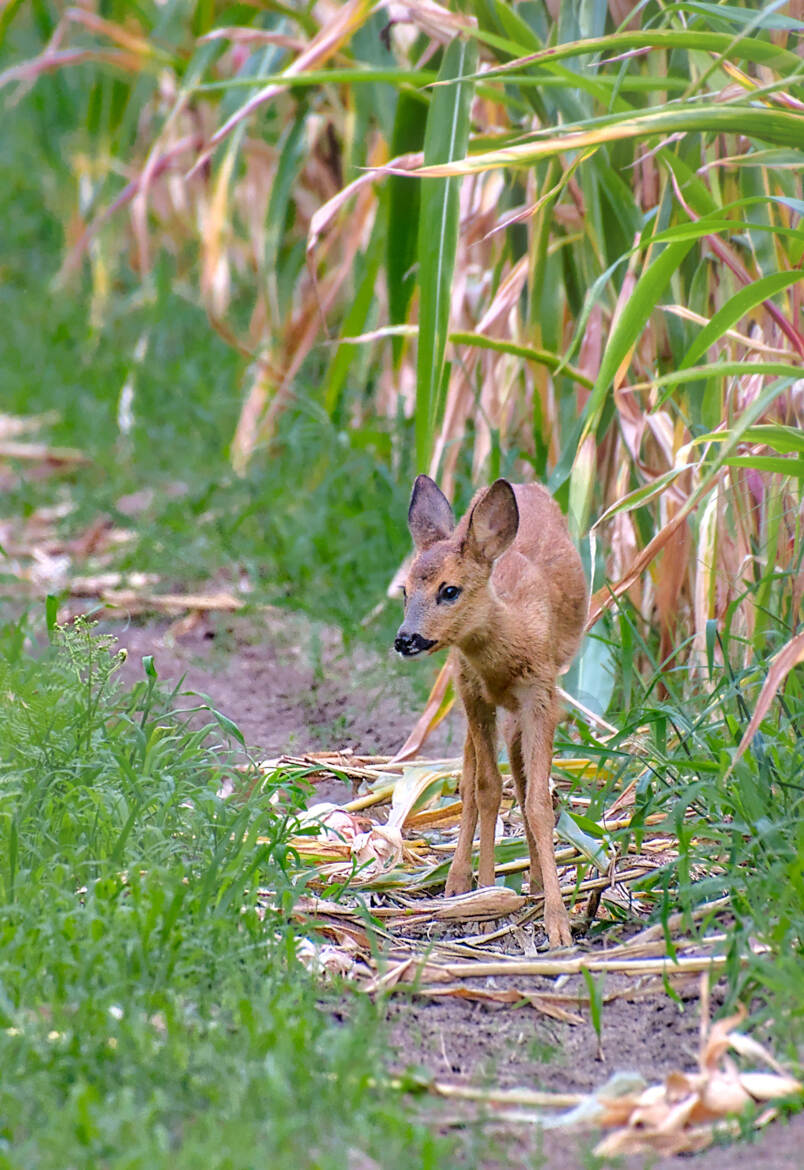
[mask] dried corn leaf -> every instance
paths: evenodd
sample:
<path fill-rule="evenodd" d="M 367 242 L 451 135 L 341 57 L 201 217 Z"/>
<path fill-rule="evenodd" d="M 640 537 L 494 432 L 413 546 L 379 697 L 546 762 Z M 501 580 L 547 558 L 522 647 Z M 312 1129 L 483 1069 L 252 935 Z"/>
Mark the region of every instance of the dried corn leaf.
<path fill-rule="evenodd" d="M 755 1042 L 745 1045 L 745 1039 L 734 1027 L 745 1019 L 745 1009 L 739 1012 L 713 1024 L 702 1045 L 700 1056 L 700 1071 L 692 1073 L 675 1072 L 668 1075 L 663 1083 L 651 1086 L 640 1093 L 610 1100 L 599 1092 L 598 1099 L 602 1109 L 595 1119 L 597 1125 L 615 1127 L 614 1132 L 597 1145 L 594 1152 L 599 1158 L 638 1153 L 690 1153 L 702 1149 L 714 1139 L 714 1126 L 742 1113 L 748 1105 L 804 1092 L 804 1085 L 784 1072 L 740 1072 L 728 1054 L 729 1049 L 746 1050 L 779 1068 L 768 1052 Z"/>
<path fill-rule="evenodd" d="M 767 677 L 760 693 L 754 712 L 737 749 L 735 756 L 727 772 L 729 776 L 756 733 L 776 694 L 791 670 L 797 665 L 804 661 L 804 630 L 793 637 L 772 659 Z"/>
<path fill-rule="evenodd" d="M 501 988 L 485 987 L 457 983 L 447 987 L 419 986 L 419 993 L 432 998 L 453 998 L 476 1002 L 513 1006 L 528 1005 L 550 1017 L 573 1026 L 584 1024 L 583 1018 L 542 998 L 536 993 L 516 988 Z"/>
<path fill-rule="evenodd" d="M 526 905 L 528 899 L 505 887 L 494 886 L 481 888 L 462 894 L 449 897 L 415 899 L 404 902 L 407 915 L 403 912 L 399 917 L 400 922 L 413 915 L 423 915 L 430 919 L 442 921 L 469 921 L 499 918 L 519 911 Z"/>

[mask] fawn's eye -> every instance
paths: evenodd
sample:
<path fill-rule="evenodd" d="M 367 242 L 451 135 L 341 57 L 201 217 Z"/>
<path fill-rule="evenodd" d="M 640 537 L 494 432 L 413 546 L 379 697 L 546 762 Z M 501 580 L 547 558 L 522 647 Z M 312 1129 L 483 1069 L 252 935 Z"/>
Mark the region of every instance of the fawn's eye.
<path fill-rule="evenodd" d="M 446 602 L 452 602 L 456 600 L 461 593 L 461 588 L 454 585 L 442 584 L 439 588 L 437 596 L 437 603 Z"/>
<path fill-rule="evenodd" d="M 402 586 L 401 589 L 402 598 L 403 602 L 403 606 L 407 601 L 407 595 L 406 590 L 404 586 Z"/>

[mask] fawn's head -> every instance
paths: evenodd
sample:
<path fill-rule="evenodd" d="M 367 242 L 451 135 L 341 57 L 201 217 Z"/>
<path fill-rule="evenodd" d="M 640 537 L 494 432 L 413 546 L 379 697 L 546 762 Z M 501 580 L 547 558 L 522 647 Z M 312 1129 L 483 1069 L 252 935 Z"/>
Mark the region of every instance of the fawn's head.
<path fill-rule="evenodd" d="M 416 552 L 404 586 L 405 616 L 393 644 L 400 655 L 410 657 L 456 644 L 483 627 L 489 606 L 488 586 L 494 561 L 507 549 L 516 536 L 519 514 L 513 489 L 507 481 L 500 479 L 476 497 L 470 509 L 457 526 L 449 502 L 432 479 L 422 474 L 415 480 L 409 509 L 408 522 Z"/>

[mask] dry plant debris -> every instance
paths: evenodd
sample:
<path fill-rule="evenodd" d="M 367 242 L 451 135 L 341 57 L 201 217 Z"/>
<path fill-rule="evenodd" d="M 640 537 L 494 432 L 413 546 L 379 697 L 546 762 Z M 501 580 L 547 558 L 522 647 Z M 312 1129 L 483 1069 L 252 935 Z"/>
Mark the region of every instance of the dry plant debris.
<path fill-rule="evenodd" d="M 698 1070 L 694 1072 L 673 1072 L 661 1083 L 619 1097 L 607 1096 L 602 1089 L 597 1095 L 599 1110 L 595 1124 L 614 1130 L 595 1147 L 595 1154 L 602 1157 L 644 1153 L 678 1154 L 698 1151 L 711 1143 L 718 1127 L 726 1126 L 750 1106 L 762 1106 L 774 1100 L 804 1093 L 804 1085 L 784 1071 L 761 1044 L 737 1030 L 747 1014 L 742 1007 L 736 1014 L 713 1023 L 702 1041 Z M 759 1061 L 774 1071 L 741 1071 L 731 1053 Z M 776 1110 L 770 1106 L 758 1115 L 756 1125 L 764 1125 L 776 1115 Z"/>
<path fill-rule="evenodd" d="M 296 767 L 301 775 L 336 776 L 360 785 L 362 791 L 346 804 L 315 803 L 302 814 L 292 845 L 309 874 L 308 887 L 323 894 L 300 899 L 294 912 L 328 948 L 305 950 L 306 961 L 345 973 L 368 992 L 414 982 L 420 995 L 450 995 L 512 1003 L 527 1003 L 572 1022 L 581 1022 L 571 1009 L 584 1002 L 583 992 L 561 995 L 527 986 L 535 976 L 552 979 L 605 971 L 626 977 L 629 995 L 639 995 L 665 981 L 682 986 L 702 971 L 713 971 L 724 964 L 721 932 L 693 940 L 680 934 L 681 916 L 671 917 L 669 929 L 675 930 L 674 953 L 669 955 L 663 927 L 648 927 L 627 942 L 606 949 L 539 954 L 541 941 L 532 928 L 542 911 L 541 899 L 502 884 L 448 899 L 431 893 L 443 883 L 454 846 L 461 806 L 454 793 L 460 764 L 454 759 L 406 764 L 393 759 L 324 752 L 263 762 L 264 773 Z M 594 912 L 605 919 L 613 908 L 626 907 L 638 916 L 647 910 L 633 884 L 672 857 L 673 841 L 649 823 L 639 850 L 619 857 L 604 831 L 602 845 L 578 830 L 570 814 L 559 819 L 557 860 L 578 935 L 587 927 L 588 894 L 594 895 Z M 497 872 L 507 878 L 527 869 L 528 857 L 519 811 L 506 784 L 496 840 Z M 627 825 L 632 814 L 617 797 L 600 827 L 609 830 Z M 571 773 L 596 767 L 589 759 L 555 761 Z M 383 940 L 379 955 L 367 944 L 366 919 L 373 919 L 375 934 Z M 327 890 L 348 884 L 349 890 L 338 902 L 326 896 Z M 343 946 L 348 962 L 335 960 L 331 947 Z M 584 799 L 570 795 L 567 803 L 586 811 Z M 711 904 L 695 912 L 700 919 L 713 909 Z M 504 990 L 488 980 L 508 979 Z M 610 988 L 609 997 L 625 994 L 622 989 Z M 576 872 L 580 864 L 589 875 Z"/>
<path fill-rule="evenodd" d="M 404 762 L 383 757 L 357 757 L 347 752 L 311 754 L 263 762 L 263 772 L 295 767 L 311 776 L 350 779 L 363 791 L 345 805 L 314 804 L 302 815 L 292 844 L 310 874 L 310 890 L 350 885 L 340 900 L 312 894 L 297 901 L 293 914 L 310 935 L 299 945 L 299 958 L 316 974 L 343 976 L 365 993 L 389 992 L 403 986 L 424 997 L 470 1000 L 498 1007 L 529 1007 L 567 1025 L 581 1025 L 591 1000 L 584 983 L 570 989 L 567 981 L 586 972 L 613 975 L 601 999 L 654 997 L 670 986 L 676 993 L 701 995 L 702 1019 L 698 1070 L 670 1073 L 662 1082 L 648 1085 L 639 1074 L 618 1072 L 592 1095 L 478 1087 L 433 1079 L 428 1089 L 439 1096 L 478 1102 L 508 1123 L 612 1130 L 594 1149 L 597 1156 L 692 1153 L 709 1145 L 719 1131 L 731 1132 L 747 1107 L 762 1107 L 755 1124 L 766 1124 L 777 1112 L 768 1103 L 804 1092 L 804 1086 L 784 1070 L 760 1043 L 739 1031 L 746 1009 L 709 1025 L 709 978 L 724 966 L 727 934 L 712 927 L 700 938 L 687 937 L 691 916 L 678 913 L 616 945 L 540 953 L 528 928 L 541 912 L 540 900 L 501 885 L 450 898 L 430 895 L 430 888 L 444 881 L 461 807 L 452 792 L 459 770 L 459 760 Z M 574 844 L 559 844 L 557 856 L 567 898 L 587 889 L 604 890 L 599 913 L 605 915 L 607 900 L 628 901 L 632 911 L 640 914 L 640 899 L 629 887 L 673 851 L 673 841 L 648 829 L 639 854 L 613 858 L 604 876 L 574 882 L 571 867 L 588 860 Z M 498 872 L 517 872 L 528 865 L 524 840 L 500 834 Z M 700 906 L 691 917 L 700 922 L 726 910 L 727 899 Z M 624 824 L 622 793 L 602 820 L 603 825 Z M 513 826 L 519 811 L 504 800 L 503 824 Z M 581 759 L 555 762 L 573 772 L 593 764 Z M 737 1064 L 737 1056 L 765 1067 L 745 1071 Z M 581 932 L 583 907 L 574 906 L 572 915 Z"/>
<path fill-rule="evenodd" d="M 494 1118 L 511 1124 L 536 1125 L 562 1130 L 598 1128 L 611 1130 L 594 1148 L 594 1156 L 605 1158 L 642 1154 L 667 1155 L 695 1153 L 705 1148 L 721 1133 L 728 1135 L 738 1132 L 737 1117 L 748 1107 L 766 1107 L 757 1114 L 755 1126 L 764 1126 L 776 1116 L 778 1109 L 767 1103 L 804 1093 L 804 1085 L 788 1074 L 763 1046 L 737 1029 L 746 1014 L 744 1010 L 713 1024 L 702 1038 L 698 1071 L 670 1072 L 663 1081 L 647 1086 L 639 1074 L 618 1071 L 592 1094 L 547 1092 L 523 1088 L 491 1089 L 434 1081 L 430 1089 L 441 1097 L 476 1102 L 493 1111 Z M 766 1069 L 740 1071 L 734 1055 L 760 1062 Z"/>

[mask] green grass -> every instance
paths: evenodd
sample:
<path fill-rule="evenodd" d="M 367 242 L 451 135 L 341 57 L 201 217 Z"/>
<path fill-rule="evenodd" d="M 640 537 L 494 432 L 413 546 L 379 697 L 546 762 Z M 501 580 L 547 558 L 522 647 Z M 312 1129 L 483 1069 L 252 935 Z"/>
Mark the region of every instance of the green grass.
<path fill-rule="evenodd" d="M 115 650 L 83 624 L 54 634 L 54 644 L 42 646 L 27 621 L 3 626 L 0 639 L 0 934 L 0 1057 L 4 1071 L 0 1097 L 0 1167 L 252 1167 L 342 1167 L 365 1155 L 390 1167 L 451 1165 L 451 1148 L 408 1119 L 396 1096 L 382 1089 L 381 1032 L 373 1006 L 316 987 L 294 958 L 294 938 L 287 916 L 298 887 L 285 841 L 302 793 L 280 776 L 243 803 L 215 795 L 229 767 L 217 722 L 195 731 L 151 676 L 127 691 L 115 685 Z M 256 893 L 260 885 L 276 890 L 276 906 L 260 912 Z M 286 797 L 277 806 L 270 798 L 281 783 Z"/>

